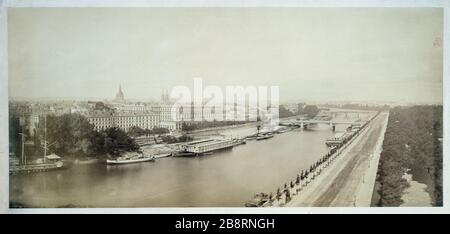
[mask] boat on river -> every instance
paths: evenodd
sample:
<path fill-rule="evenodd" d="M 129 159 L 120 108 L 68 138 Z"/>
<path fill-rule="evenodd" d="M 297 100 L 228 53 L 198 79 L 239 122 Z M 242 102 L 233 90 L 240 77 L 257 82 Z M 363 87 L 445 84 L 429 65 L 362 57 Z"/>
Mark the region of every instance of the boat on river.
<path fill-rule="evenodd" d="M 144 155 L 143 153 L 135 152 L 127 152 L 114 159 L 108 159 L 107 162 L 106 160 L 107 164 L 123 164 L 138 163 L 143 162 L 154 161 L 155 157 L 156 156 L 150 155 Z"/>
<path fill-rule="evenodd" d="M 55 170 L 63 168 L 64 163 L 62 161 L 59 156 L 52 154 L 51 155 L 47 155 L 44 160 L 37 160 L 36 162 L 23 164 L 14 165 L 10 165 L 9 170 L 10 174 L 25 173 L 41 172 L 46 171 Z"/>
<path fill-rule="evenodd" d="M 238 139 L 233 139 L 234 146 L 235 145 L 239 145 L 246 144 L 246 140 L 245 139 L 237 138 Z"/>
<path fill-rule="evenodd" d="M 21 160 L 17 160 L 14 163 L 14 160 L 10 160 L 9 171 L 10 174 L 27 173 L 41 172 L 45 171 L 61 169 L 64 164 L 60 156 L 53 153 L 51 154 L 46 154 L 49 150 L 50 145 L 47 140 L 47 122 L 45 116 L 44 123 L 44 140 L 41 146 L 44 150 L 43 158 L 39 158 L 39 159 L 32 162 L 27 162 L 27 157 L 25 153 L 25 134 L 19 133 L 21 136 L 22 145 L 21 150 L 22 148 Z"/>
<path fill-rule="evenodd" d="M 156 159 L 161 158 L 168 157 L 172 156 L 172 153 L 158 153 L 160 154 L 155 154 L 154 156 Z"/>
<path fill-rule="evenodd" d="M 274 137 L 272 133 L 268 133 L 264 134 L 260 134 L 257 138 L 257 140 L 262 140 L 269 139 Z"/>
<path fill-rule="evenodd" d="M 265 205 L 270 199 L 269 200 L 269 195 L 265 193 L 259 193 L 255 194 L 254 198 L 250 200 L 245 203 L 245 207 L 261 207 Z"/>

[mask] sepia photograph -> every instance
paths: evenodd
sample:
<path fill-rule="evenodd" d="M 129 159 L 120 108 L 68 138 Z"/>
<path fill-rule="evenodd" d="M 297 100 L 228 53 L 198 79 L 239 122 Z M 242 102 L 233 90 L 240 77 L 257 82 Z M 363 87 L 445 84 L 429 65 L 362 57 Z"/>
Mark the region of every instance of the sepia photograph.
<path fill-rule="evenodd" d="M 6 76 L 1 83 L 6 85 L 2 107 L 2 130 L 7 138 L 0 141 L 5 152 L 1 151 L 7 170 L 4 186 L 7 192 L 7 213 L 23 210 L 87 208 L 242 208 L 235 212 L 269 209 L 310 208 L 377 208 L 444 208 L 444 40 L 444 7 L 438 7 L 335 7 L 291 7 L 272 5 L 241 6 L 155 5 L 122 7 L 111 5 L 71 7 L 27 4 L 18 6 L 6 7 L 0 20 L 5 40 Z"/>

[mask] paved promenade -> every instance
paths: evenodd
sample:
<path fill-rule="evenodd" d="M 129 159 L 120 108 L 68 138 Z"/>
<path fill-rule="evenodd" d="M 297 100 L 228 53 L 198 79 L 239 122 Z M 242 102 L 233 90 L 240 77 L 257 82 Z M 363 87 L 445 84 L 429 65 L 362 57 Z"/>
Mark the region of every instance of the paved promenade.
<path fill-rule="evenodd" d="M 303 187 L 301 191 L 293 196 L 292 200 L 282 206 L 290 206 L 303 207 L 307 206 L 322 207 L 343 207 L 356 206 L 361 207 L 370 206 L 381 148 L 387 124 L 388 113 L 380 113 L 370 124 L 354 141 L 350 143 L 328 167 L 322 169 L 322 172 L 309 182 L 308 185 Z"/>

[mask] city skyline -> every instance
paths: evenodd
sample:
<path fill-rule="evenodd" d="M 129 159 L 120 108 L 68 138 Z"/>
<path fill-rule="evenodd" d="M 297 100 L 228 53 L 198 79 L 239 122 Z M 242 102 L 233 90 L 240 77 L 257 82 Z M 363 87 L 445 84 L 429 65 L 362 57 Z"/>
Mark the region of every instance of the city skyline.
<path fill-rule="evenodd" d="M 280 3 L 264 1 L 238 2 L 165 2 L 151 1 L 98 3 L 73 0 L 53 4 L 46 0 L 31 3 L 8 1 L 2 10 L 4 35 L 4 111 L 3 138 L 5 196 L 0 196 L 6 212 L 18 213 L 39 212 L 43 207 L 48 212 L 88 212 L 92 208 L 106 213 L 115 208 L 137 208 L 142 211 L 203 207 L 213 212 L 219 208 L 240 212 L 249 207 L 264 209 L 310 211 L 316 207 L 332 209 L 338 207 L 371 211 L 383 207 L 398 208 L 399 212 L 445 210 L 447 150 L 446 123 L 449 114 L 445 107 L 444 54 L 446 10 L 450 6 L 442 1 L 406 0 L 396 4 L 380 0 L 362 3 L 290 1 Z M 266 229 L 278 223 L 277 219 L 244 218 L 205 220 L 183 218 L 171 230 Z"/>
<path fill-rule="evenodd" d="M 442 10 L 429 8 L 405 9 L 281 9 L 277 8 L 227 9 L 185 9 L 181 8 L 129 9 L 11 9 L 9 16 L 9 89 L 11 98 L 113 99 L 120 84 L 128 100 L 159 100 L 162 90 L 179 85 L 191 86 L 195 77 L 202 77 L 206 85 L 217 85 L 221 87 L 228 85 L 278 85 L 280 89 L 280 101 L 305 100 L 326 101 L 442 103 Z"/>

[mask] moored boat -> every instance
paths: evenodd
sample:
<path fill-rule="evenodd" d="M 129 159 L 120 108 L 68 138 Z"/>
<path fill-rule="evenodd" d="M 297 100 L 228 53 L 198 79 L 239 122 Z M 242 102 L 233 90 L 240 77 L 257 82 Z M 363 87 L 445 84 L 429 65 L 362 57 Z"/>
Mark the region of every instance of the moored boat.
<path fill-rule="evenodd" d="M 10 174 L 23 173 L 41 172 L 46 171 L 55 170 L 63 168 L 64 163 L 59 159 L 57 160 L 53 160 L 51 161 L 47 159 L 48 161 L 45 162 L 41 161 L 34 163 L 23 164 L 15 165 L 10 165 L 9 170 Z"/>
<path fill-rule="evenodd" d="M 257 137 L 257 140 L 262 140 L 269 139 L 273 137 L 273 134 L 269 133 L 265 133 L 267 134 L 262 134 Z"/>
<path fill-rule="evenodd" d="M 46 171 L 59 169 L 63 168 L 64 164 L 60 156 L 59 156 L 54 153 L 48 155 L 47 153 L 50 145 L 47 140 L 47 122 L 45 116 L 44 121 L 44 140 L 41 147 L 44 149 L 44 153 L 43 157 L 31 163 L 27 161 L 27 157 L 25 153 L 25 134 L 19 133 L 21 136 L 22 145 L 22 149 L 21 160 L 15 160 L 15 162 L 10 160 L 9 172 L 10 174 L 25 173 L 41 172 Z"/>
<path fill-rule="evenodd" d="M 132 153 L 130 152 L 128 152 L 114 159 L 110 159 L 106 160 L 107 164 L 126 164 L 143 162 L 154 161 L 155 157 L 156 156 L 149 155 L 145 155 L 141 153 L 136 152 Z"/>
<path fill-rule="evenodd" d="M 173 151 L 172 156 L 177 157 L 184 157 L 195 156 L 195 154 L 191 152 L 187 152 L 183 150 L 175 152 L 174 153 Z"/>
<path fill-rule="evenodd" d="M 168 157 L 172 156 L 172 153 L 162 153 L 158 154 L 155 154 L 154 156 L 156 159 L 161 158 Z"/>
<path fill-rule="evenodd" d="M 233 139 L 234 144 L 237 145 L 246 144 L 246 140 L 245 139 L 241 139 L 240 138 L 236 139 Z"/>
<path fill-rule="evenodd" d="M 256 194 L 255 194 L 254 198 L 250 200 L 245 203 L 245 207 L 260 207 L 267 203 L 270 199 L 268 194 L 262 193 L 258 193 Z"/>

